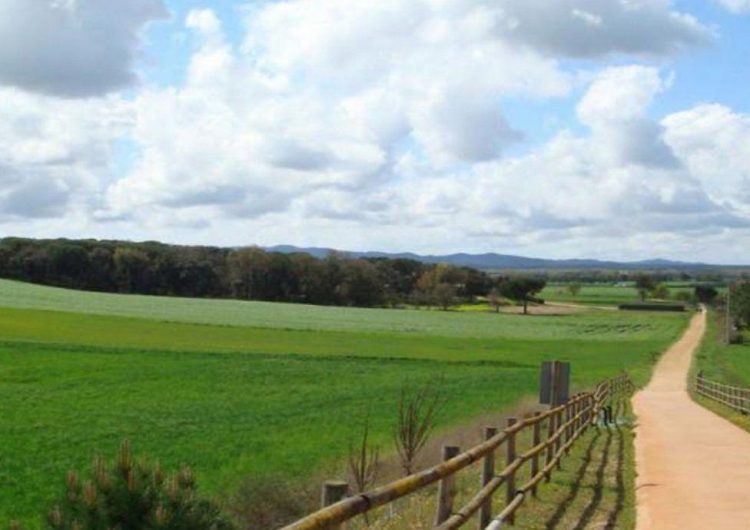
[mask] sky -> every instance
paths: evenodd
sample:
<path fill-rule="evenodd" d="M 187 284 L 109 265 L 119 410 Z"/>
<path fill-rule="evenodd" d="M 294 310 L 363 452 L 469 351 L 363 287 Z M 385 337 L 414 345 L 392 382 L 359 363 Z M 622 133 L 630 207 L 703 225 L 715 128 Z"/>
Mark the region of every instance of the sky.
<path fill-rule="evenodd" d="M 234 246 L 289 244 L 355 250 L 410 251 L 423 253 L 492 252 L 554 258 L 646 259 L 656 257 L 733 264 L 750 264 L 750 0 L 181 0 L 0 0 L 0 236 L 100 238 Z"/>

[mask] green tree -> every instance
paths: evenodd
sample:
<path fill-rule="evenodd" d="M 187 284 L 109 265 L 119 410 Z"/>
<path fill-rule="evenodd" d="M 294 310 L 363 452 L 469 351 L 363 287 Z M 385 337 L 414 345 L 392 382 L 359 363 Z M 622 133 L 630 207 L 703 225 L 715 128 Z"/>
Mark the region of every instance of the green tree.
<path fill-rule="evenodd" d="M 513 300 L 523 305 L 523 314 L 528 314 L 528 303 L 534 295 L 543 290 L 546 285 L 546 281 L 540 278 L 524 277 L 515 277 L 502 280 L 498 287 L 500 294 L 506 298 Z"/>
<path fill-rule="evenodd" d="M 580 292 L 582 288 L 581 284 L 576 282 L 572 282 L 572 283 L 567 284 L 567 288 L 568 292 L 571 296 L 576 297 Z"/>
<path fill-rule="evenodd" d="M 669 298 L 670 293 L 669 289 L 666 284 L 662 283 L 658 283 L 650 292 L 651 296 L 656 299 L 660 300 L 664 300 Z"/>
<path fill-rule="evenodd" d="M 656 284 L 655 280 L 652 275 L 644 274 L 638 274 L 635 278 L 635 287 L 640 297 L 641 301 L 645 301 L 649 293 L 655 288 Z"/>
<path fill-rule="evenodd" d="M 175 475 L 167 476 L 158 464 L 152 465 L 144 461 L 135 462 L 129 443 L 124 441 L 114 462 L 109 463 L 97 457 L 87 480 L 81 480 L 75 471 L 68 474 L 65 490 L 47 516 L 46 528 L 50 530 L 102 530 L 107 529 L 130 530 L 230 530 L 234 527 L 220 512 L 219 508 L 211 502 L 198 497 L 194 477 L 189 468 L 184 467 Z"/>
<path fill-rule="evenodd" d="M 149 276 L 150 260 L 148 254 L 137 248 L 125 247 L 118 247 L 113 254 L 113 260 L 118 287 L 121 292 L 132 293 L 143 293 L 148 292 L 149 284 Z"/>
<path fill-rule="evenodd" d="M 699 284 L 694 287 L 694 294 L 696 299 L 701 303 L 706 304 L 710 304 L 714 302 L 718 295 L 718 290 L 714 286 L 706 284 Z"/>

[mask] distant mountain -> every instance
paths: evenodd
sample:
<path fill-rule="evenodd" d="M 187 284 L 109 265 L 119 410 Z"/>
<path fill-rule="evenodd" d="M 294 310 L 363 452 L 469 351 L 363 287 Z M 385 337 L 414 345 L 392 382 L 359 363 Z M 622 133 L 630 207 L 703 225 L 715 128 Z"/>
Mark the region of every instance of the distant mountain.
<path fill-rule="evenodd" d="M 574 269 L 641 270 L 645 269 L 652 270 L 690 270 L 714 268 L 719 266 L 702 263 L 696 263 L 658 259 L 653 259 L 630 262 L 605 261 L 593 259 L 564 259 L 558 260 L 526 257 L 493 253 L 474 254 L 460 253 L 441 255 L 421 255 L 409 252 L 401 253 L 392 253 L 372 251 L 365 252 L 338 250 L 328 248 L 312 247 L 298 247 L 290 245 L 280 245 L 265 248 L 270 251 L 285 253 L 303 252 L 321 258 L 333 252 L 338 252 L 348 256 L 367 258 L 406 258 L 428 263 L 446 263 L 458 266 L 466 266 L 486 270 L 514 269 L 519 270 L 559 270 Z"/>

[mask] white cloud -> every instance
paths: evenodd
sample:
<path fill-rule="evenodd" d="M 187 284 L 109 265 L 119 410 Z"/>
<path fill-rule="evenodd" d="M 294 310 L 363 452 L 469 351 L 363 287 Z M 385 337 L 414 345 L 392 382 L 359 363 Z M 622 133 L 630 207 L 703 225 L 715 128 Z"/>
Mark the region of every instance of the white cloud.
<path fill-rule="evenodd" d="M 715 200 L 730 203 L 750 214 L 750 152 L 747 148 L 750 144 L 750 116 L 733 112 L 730 108 L 718 104 L 704 104 L 666 117 L 662 122 L 665 129 L 665 140 L 684 162 L 686 166 Z"/>
<path fill-rule="evenodd" d="M 498 30 L 512 40 L 552 55 L 585 58 L 599 58 L 613 55 L 632 54 L 650 56 L 668 55 L 693 47 L 710 43 L 714 39 L 713 31 L 703 25 L 693 16 L 673 10 L 671 0 L 557 0 L 553 2 L 546 0 L 506 0 L 501 3 L 505 16 L 498 20 Z"/>
<path fill-rule="evenodd" d="M 113 179 L 114 142 L 125 134 L 129 126 L 129 112 L 126 104 L 114 97 L 90 100 L 61 100 L 51 97 L 33 95 L 9 88 L 0 89 L 0 179 L 3 185 L 0 189 L 0 219 L 17 218 L 58 217 L 76 210 L 80 213 L 90 207 L 109 179 Z"/>
<path fill-rule="evenodd" d="M 720 106 L 701 106 L 655 121 L 650 104 L 670 89 L 673 75 L 650 65 L 601 67 L 614 58 L 617 65 L 630 58 L 661 57 L 711 41 L 713 33 L 665 0 L 508 0 L 492 3 L 463 0 L 291 0 L 254 4 L 244 12 L 245 35 L 239 45 L 226 36 L 219 16 L 209 9 L 192 10 L 184 20 L 192 50 L 184 84 L 140 87 L 128 103 L 114 96 L 91 99 L 61 99 L 10 89 L 0 91 L 0 220 L 8 231 L 23 219 L 62 216 L 65 224 L 49 225 L 98 234 L 224 244 L 286 242 L 356 248 L 523 251 L 556 255 L 652 255 L 661 243 L 688 251 L 687 239 L 702 234 L 719 243 L 728 231 L 745 231 L 750 213 L 742 193 L 750 176 L 747 157 L 748 117 Z M 563 129 L 542 145 L 528 146 L 524 132 L 505 112 L 509 105 L 535 104 L 557 98 L 566 113 L 571 105 L 586 134 Z M 24 88 L 70 95 L 101 93 L 117 85 L 86 84 L 83 75 L 72 85 L 49 84 Z M 125 24 L 127 58 L 117 70 L 132 73 L 138 32 L 149 17 L 142 12 Z M 115 142 L 124 138 L 136 148 L 132 165 L 115 162 Z M 568 98 L 584 79 L 586 91 L 576 106 Z M 57 10 L 92 4 L 60 1 Z M 24 234 L 43 229 L 30 223 Z M 140 0 L 131 6 L 158 5 Z"/>
<path fill-rule="evenodd" d="M 715 0 L 720 4 L 728 10 L 733 13 L 738 14 L 742 14 L 750 12 L 750 0 Z"/>
<path fill-rule="evenodd" d="M 167 16 L 162 0 L 109 0 L 105 2 L 94 0 L 3 0 L 0 4 L 0 84 L 15 86 L 26 90 L 69 97 L 79 97 L 104 94 L 133 84 L 137 79 L 133 63 L 140 52 L 139 33 L 147 22 Z"/>

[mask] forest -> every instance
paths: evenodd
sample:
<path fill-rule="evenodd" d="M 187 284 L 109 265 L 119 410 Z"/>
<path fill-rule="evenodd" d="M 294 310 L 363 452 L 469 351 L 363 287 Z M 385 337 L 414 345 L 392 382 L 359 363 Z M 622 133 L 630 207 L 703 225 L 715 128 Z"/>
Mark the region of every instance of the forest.
<path fill-rule="evenodd" d="M 0 277 L 42 284 L 94 291 L 192 297 L 228 298 L 330 305 L 372 307 L 402 304 L 433 305 L 444 306 L 457 300 L 487 295 L 498 280 L 477 269 L 440 264 L 426 264 L 415 260 L 379 258 L 357 259 L 334 253 L 321 260 L 304 253 L 287 254 L 267 251 L 257 247 L 231 248 L 171 245 L 157 242 L 135 242 L 90 240 L 3 238 L 0 242 Z"/>

